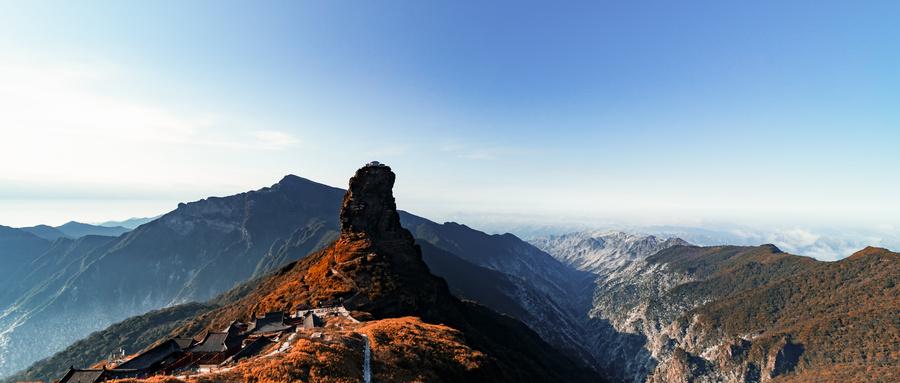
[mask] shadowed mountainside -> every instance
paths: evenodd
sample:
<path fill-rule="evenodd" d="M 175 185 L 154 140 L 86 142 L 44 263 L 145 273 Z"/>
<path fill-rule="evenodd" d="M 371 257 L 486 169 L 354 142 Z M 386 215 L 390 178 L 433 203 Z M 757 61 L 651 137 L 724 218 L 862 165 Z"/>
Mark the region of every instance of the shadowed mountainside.
<path fill-rule="evenodd" d="M 36 257 L 49 246 L 49 241 L 31 233 L 22 230 L 0 225 L 0 261 L 4 265 L 0 270 L 0 286 L 4 289 L 11 285 L 15 275 L 23 272 L 30 261 Z"/>
<path fill-rule="evenodd" d="M 28 270 L 36 278 L 19 280 L 17 292 L 3 302 L 3 310 L 0 314 L 0 374 L 7 375 L 64 348 L 76 340 L 130 316 L 179 303 L 207 300 L 251 278 L 262 275 L 288 261 L 275 259 L 273 254 L 288 242 L 303 254 L 324 246 L 336 237 L 337 216 L 343 191 L 293 176 L 287 176 L 272 187 L 222 198 L 215 197 L 180 205 L 176 210 L 106 243 L 98 246 L 83 246 L 82 238 L 73 242 L 60 242 L 42 254 L 39 249 L 30 253 L 19 251 L 14 257 L 2 255 L 11 267 L 2 270 Z M 38 247 L 44 240 L 20 230 L 15 248 Z M 55 336 L 44 342 L 32 342 L 48 329 L 54 329 Z"/>

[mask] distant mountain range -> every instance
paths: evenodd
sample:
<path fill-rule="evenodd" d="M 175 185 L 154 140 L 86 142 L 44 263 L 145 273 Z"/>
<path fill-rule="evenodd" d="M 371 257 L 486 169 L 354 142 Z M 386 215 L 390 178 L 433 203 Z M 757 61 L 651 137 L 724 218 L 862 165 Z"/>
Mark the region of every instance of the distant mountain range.
<path fill-rule="evenodd" d="M 291 175 L 272 187 L 224 198 L 212 198 L 179 206 L 176 210 L 118 237 L 85 236 L 78 239 L 59 239 L 49 247 L 27 246 L 28 253 L 17 251 L 14 257 L 22 271 L 15 274 L 0 299 L 3 309 L 0 313 L 0 374 L 7 375 L 57 351 L 92 332 L 131 316 L 189 301 L 205 301 L 237 285 L 327 244 L 335 238 L 342 190 L 318 184 Z M 49 329 L 54 329 L 55 336 L 43 342 L 32 342 Z M 299 254 L 278 253 L 279 249 L 289 243 Z M 279 259 L 291 255 L 293 259 Z"/>
<path fill-rule="evenodd" d="M 102 227 L 72 221 L 57 227 L 42 225 L 32 227 L 16 228 L 0 226 L 0 259 L 3 263 L 0 274 L 0 307 L 9 307 L 25 293 L 33 287 L 31 278 L 58 271 L 57 266 L 46 254 L 57 254 L 76 243 L 94 243 L 107 241 L 129 230 L 121 227 Z M 7 339 L 4 332 L 0 332 L 0 350 Z M 0 351 L 0 366 L 2 366 L 4 359 Z M 0 318 L 6 318 L 7 312 L 2 312 Z M 86 237 L 98 237 L 81 241 Z"/>
<path fill-rule="evenodd" d="M 134 229 L 139 226 L 152 221 L 160 217 L 159 215 L 154 217 L 145 217 L 141 218 L 137 217 L 131 218 L 121 221 L 107 221 L 97 224 L 98 226 L 111 227 L 123 227 L 129 229 Z"/>
<path fill-rule="evenodd" d="M 897 300 L 898 257 L 887 250 L 872 249 L 833 264 L 784 253 L 774 247 L 695 247 L 680 239 L 591 231 L 540 238 L 527 243 L 512 235 L 489 235 L 456 223 L 440 224 L 400 211 L 401 225 L 412 233 L 430 272 L 445 279 L 451 293 L 517 319 L 554 348 L 616 382 L 713 381 L 741 382 L 786 381 L 889 381 L 899 339 L 895 324 L 900 304 Z M 290 175 L 271 187 L 227 197 L 214 197 L 186 204 L 119 237 L 88 236 L 49 241 L 22 230 L 0 227 L 0 259 L 12 267 L 0 270 L 7 278 L 0 295 L 0 373 L 7 375 L 53 353 L 11 379 L 58 378 L 70 365 L 88 366 L 120 347 L 134 353 L 173 331 L 186 334 L 206 328 L 192 318 L 236 304 L 285 265 L 328 247 L 341 236 L 340 213 L 344 191 Z M 384 323 L 402 330 L 410 323 Z M 427 314 L 418 311 L 409 313 L 426 318 Z M 43 336 L 51 328 L 55 336 Z"/>
<path fill-rule="evenodd" d="M 764 244 L 772 244 L 789 253 L 813 257 L 825 261 L 839 260 L 867 246 L 871 246 L 895 249 L 900 248 L 900 233 L 893 224 L 863 226 L 830 221 L 818 223 L 785 223 L 765 225 L 742 224 L 733 222 L 704 222 L 691 225 L 659 225 L 637 224 L 600 220 L 592 224 L 590 219 L 553 216 L 530 217 L 456 214 L 454 218 L 489 233 L 504 233 L 509 232 L 529 241 L 549 237 L 581 232 L 621 232 L 637 235 L 650 235 L 660 238 L 679 238 L 696 245 L 703 246 L 737 245 L 742 246 L 758 246 Z"/>
<path fill-rule="evenodd" d="M 606 269 L 621 266 L 627 263 L 649 256 L 669 247 L 691 245 L 680 238 L 660 238 L 650 235 L 639 235 L 613 231 L 587 231 L 559 235 L 555 235 L 530 241 L 535 246 L 553 255 L 563 263 L 579 270 L 591 272 L 601 272 Z"/>
<path fill-rule="evenodd" d="M 121 226 L 110 226 L 94 225 L 71 221 L 60 226 L 54 227 L 46 225 L 39 225 L 31 227 L 22 227 L 21 230 L 31 233 L 39 237 L 52 241 L 62 238 L 76 239 L 90 235 L 111 236 L 116 237 L 131 230 L 132 229 Z"/>

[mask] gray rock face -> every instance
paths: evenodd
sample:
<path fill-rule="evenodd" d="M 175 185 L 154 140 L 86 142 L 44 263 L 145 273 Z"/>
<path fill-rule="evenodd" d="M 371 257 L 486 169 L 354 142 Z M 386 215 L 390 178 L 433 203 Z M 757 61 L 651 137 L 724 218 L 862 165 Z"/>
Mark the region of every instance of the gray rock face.
<path fill-rule="evenodd" d="M 664 338 L 650 338 L 644 328 L 646 323 L 643 315 L 650 300 L 676 285 L 685 282 L 684 278 L 671 275 L 658 266 L 646 264 L 645 259 L 661 250 L 688 243 L 678 238 L 667 239 L 619 232 L 588 231 L 549 237 L 530 241 L 535 246 L 545 251 L 561 262 L 574 268 L 589 273 L 592 282 L 583 294 L 588 301 L 577 309 L 584 310 L 579 315 L 585 327 L 582 340 L 597 365 L 620 380 L 631 382 L 642 382 L 657 367 L 658 359 L 654 349 L 671 347 Z"/>
<path fill-rule="evenodd" d="M 530 241 L 533 245 L 550 254 L 563 263 L 580 270 L 596 273 L 622 266 L 629 262 L 644 258 L 666 248 L 678 245 L 689 245 L 686 241 L 676 238 L 663 239 L 650 235 L 639 235 L 613 231 L 587 231 L 547 237 Z"/>
<path fill-rule="evenodd" d="M 789 337 L 785 337 L 772 348 L 768 356 L 768 363 L 766 364 L 767 378 L 774 378 L 788 373 L 794 370 L 803 351 L 803 346 L 792 343 Z"/>
<path fill-rule="evenodd" d="M 750 351 L 753 345 L 753 333 L 738 339 L 723 336 L 708 326 L 701 325 L 702 319 L 691 311 L 726 295 L 727 289 L 694 288 L 710 277 L 710 270 L 701 271 L 694 266 L 714 269 L 713 265 L 741 252 L 743 248 L 709 248 L 705 251 L 668 251 L 678 249 L 699 249 L 678 238 L 667 239 L 616 232 L 579 232 L 530 241 L 535 245 L 571 267 L 590 272 L 594 279 L 585 344 L 598 365 L 624 382 L 763 382 L 791 370 L 803 348 L 783 341 L 764 357 L 757 355 L 751 358 Z M 694 267 L 682 268 L 673 266 L 670 261 L 694 257 L 696 252 L 708 257 L 708 261 L 698 258 L 690 260 Z M 763 246 L 760 251 L 776 254 L 781 252 L 776 248 Z M 667 256 L 655 256 L 665 251 Z"/>
<path fill-rule="evenodd" d="M 367 236 L 383 239 L 402 238 L 411 240 L 413 238 L 400 226 L 400 220 L 392 190 L 396 176 L 392 171 L 390 167 L 376 163 L 375 165 L 368 165 L 358 169 L 356 173 L 350 180 L 348 190 L 343 201 L 343 208 L 340 214 L 341 235 L 354 237 Z"/>
<path fill-rule="evenodd" d="M 786 337 L 772 345 L 769 339 L 757 345 L 757 334 L 727 335 L 695 310 L 774 277 L 778 270 L 775 262 L 771 262 L 773 269 L 754 278 L 762 263 L 785 257 L 793 257 L 780 272 L 789 275 L 790 263 L 804 263 L 801 258 L 786 255 L 773 246 L 704 248 L 680 245 L 684 242 L 676 239 L 663 240 L 618 234 L 583 233 L 578 235 L 561 236 L 537 243 L 559 259 L 590 269 L 595 277 L 592 302 L 589 316 L 595 327 L 590 328 L 588 348 L 601 367 L 627 382 L 730 382 L 734 383 L 765 382 L 794 370 L 803 351 L 802 345 L 794 344 Z"/>

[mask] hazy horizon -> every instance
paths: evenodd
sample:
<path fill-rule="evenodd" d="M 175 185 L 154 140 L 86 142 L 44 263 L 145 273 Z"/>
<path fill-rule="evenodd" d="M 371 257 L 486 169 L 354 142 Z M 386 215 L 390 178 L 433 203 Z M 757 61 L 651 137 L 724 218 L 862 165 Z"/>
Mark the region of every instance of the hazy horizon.
<path fill-rule="evenodd" d="M 897 233 L 897 227 L 891 224 L 871 225 L 856 223 L 838 223 L 807 221 L 779 221 L 775 219 L 760 222 L 752 219 L 734 220 L 665 217 L 659 216 L 643 217 L 631 214 L 599 216 L 575 214 L 570 215 L 459 211 L 428 208 L 442 203 L 433 201 L 417 208 L 404 207 L 407 200 L 418 199 L 398 196 L 398 206 L 402 209 L 438 222 L 457 222 L 491 234 L 512 233 L 524 239 L 529 239 L 582 231 L 622 231 L 634 234 L 656 235 L 663 237 L 679 237 L 697 245 L 755 245 L 772 243 L 789 252 L 828 261 L 841 259 L 867 246 L 886 247 L 892 249 L 900 248 L 900 237 Z M 21 214 L 23 222 L 0 222 L 3 226 L 22 227 L 46 224 L 57 226 L 72 221 L 94 224 L 138 218 L 154 217 L 173 211 L 180 202 L 191 202 L 209 197 L 222 197 L 269 186 L 265 185 L 231 193 L 211 195 L 183 201 L 155 200 L 138 201 L 113 199 L 101 200 L 52 200 L 51 205 L 44 201 L 0 201 L 0 206 L 15 207 Z M 60 216 L 59 209 L 76 213 L 72 216 Z M 40 217 L 62 217 L 56 220 L 42 220 Z M 114 215 L 105 215 L 105 211 L 115 211 Z M 398 184 L 402 184 L 402 176 L 398 174 Z M 78 209 L 85 209 L 79 216 Z M 343 185 L 327 185 L 342 188 Z"/>

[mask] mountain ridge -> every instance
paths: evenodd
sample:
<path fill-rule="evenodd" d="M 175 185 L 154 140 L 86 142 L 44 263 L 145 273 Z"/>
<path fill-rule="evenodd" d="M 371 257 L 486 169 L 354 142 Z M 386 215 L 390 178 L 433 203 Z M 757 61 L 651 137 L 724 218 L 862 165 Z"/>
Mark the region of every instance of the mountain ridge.
<path fill-rule="evenodd" d="M 559 235 L 553 235 L 528 241 L 533 245 L 551 254 L 561 262 L 579 270 L 596 273 L 609 269 L 622 266 L 626 263 L 654 254 L 666 248 L 679 245 L 689 245 L 688 242 L 676 237 L 662 239 L 652 235 L 631 234 L 619 231 L 583 231 Z"/>
<path fill-rule="evenodd" d="M 587 353 L 576 339 L 581 329 L 580 324 L 572 323 L 570 308 L 561 307 L 555 302 L 568 300 L 571 289 L 560 289 L 560 281 L 546 281 L 539 283 L 547 288 L 537 288 L 530 283 L 529 279 L 546 278 L 540 272 L 551 269 L 561 279 L 569 278 L 564 267 L 547 255 L 512 236 L 487 235 L 456 224 L 441 225 L 405 212 L 399 212 L 403 225 L 428 236 L 419 235 L 426 263 L 439 273 L 452 278 L 455 294 L 489 304 L 496 310 L 516 316 L 558 347 L 564 347 L 575 353 L 581 353 L 585 361 L 589 360 Z M 272 186 L 255 191 L 290 190 L 284 197 L 267 204 L 265 221 L 284 222 L 282 216 L 296 210 L 291 208 L 294 200 L 306 200 L 311 195 L 319 195 L 303 209 L 321 213 L 302 213 L 321 218 L 306 226 L 294 225 L 296 229 L 285 231 L 285 235 L 260 251 L 252 275 L 259 275 L 294 259 L 298 259 L 336 239 L 338 227 L 337 218 L 344 190 L 324 185 L 289 174 Z M 122 253 L 142 243 L 141 247 L 155 250 L 144 257 L 166 250 L 156 248 L 155 242 L 163 241 L 168 242 L 209 232 L 197 229 L 204 226 L 228 227 L 228 223 L 222 221 L 221 205 L 226 201 L 247 198 L 247 192 L 228 197 L 213 197 L 180 205 L 181 209 L 172 212 L 131 232 L 124 237 L 95 250 L 89 263 L 108 258 L 105 253 L 112 250 Z M 71 286 L 71 276 L 86 273 L 81 267 L 73 271 L 57 273 L 66 278 L 46 286 Z M 483 281 L 474 281 L 459 270 L 477 273 L 490 279 Z M 467 253 L 469 261 L 448 252 L 447 249 Z M 130 350 L 134 345 L 123 343 L 112 343 L 110 349 L 127 346 Z M 140 238 L 162 231 L 167 236 L 153 235 L 149 241 Z M 122 313 L 119 320 L 104 319 L 111 324 L 128 316 Z M 537 267 L 529 264 L 529 259 L 540 260 Z M 427 240 L 446 246 L 442 248 L 428 244 Z M 235 220 L 233 225 L 240 226 L 244 220 Z M 167 305 L 145 306 L 152 309 Z M 68 344 L 57 346 L 61 351 Z M 512 270 L 505 270 L 507 263 Z M 333 214 L 330 220 L 325 214 Z M 524 255 L 525 263 L 519 258 Z M 45 256 L 48 260 L 57 258 Z M 175 222 L 165 222 L 169 218 Z"/>
<path fill-rule="evenodd" d="M 53 241 L 60 238 L 68 238 L 75 239 L 90 235 L 97 235 L 117 237 L 132 230 L 121 226 L 107 226 L 87 224 L 75 221 L 70 221 L 62 225 L 54 227 L 47 225 L 39 225 L 28 227 L 18 228 L 48 240 Z"/>
<path fill-rule="evenodd" d="M 675 246 L 639 261 L 599 276 L 591 315 L 610 322 L 620 335 L 630 334 L 646 353 L 634 353 L 631 361 L 611 362 L 625 372 L 619 379 L 636 382 L 662 382 L 688 380 L 699 382 L 724 382 L 805 381 L 805 375 L 828 366 L 834 355 L 848 349 L 847 363 L 856 364 L 843 376 L 854 376 L 851 380 L 888 381 L 866 371 L 890 372 L 884 354 L 876 353 L 900 342 L 900 336 L 891 327 L 890 313 L 896 313 L 900 304 L 892 294 L 893 289 L 866 287 L 870 278 L 889 287 L 900 271 L 896 253 L 849 258 L 838 262 L 824 262 L 785 253 L 770 244 L 756 247 L 719 246 L 715 247 Z M 846 336 L 824 335 L 844 320 L 857 323 L 855 331 Z M 624 344 L 625 339 L 597 342 L 598 349 L 612 351 Z M 881 271 L 875 272 L 855 260 L 882 261 Z M 852 313 L 871 312 L 865 316 L 833 317 L 823 313 Z M 851 303 L 845 298 L 860 294 L 873 295 L 881 299 L 860 298 Z M 821 328 L 821 336 L 810 335 L 804 328 Z M 873 343 L 870 339 L 876 334 L 890 334 Z M 807 302 L 818 302 L 824 312 L 812 308 Z M 880 361 L 875 357 L 859 359 L 859 355 L 882 355 Z M 841 339 L 842 345 L 829 344 L 829 339 Z M 777 323 L 787 319 L 796 325 L 786 326 Z M 823 281 L 845 281 L 838 285 Z"/>
<path fill-rule="evenodd" d="M 260 265 L 275 243 L 289 238 L 292 233 L 322 222 L 335 227 L 343 191 L 297 177 L 284 177 L 280 183 L 258 190 L 227 197 L 212 197 L 189 203 L 179 204 L 179 208 L 116 238 L 102 247 L 87 249 L 81 254 L 66 253 L 69 260 L 60 268 L 42 273 L 48 279 L 16 282 L 30 293 L 1 302 L 6 306 L 0 316 L 0 374 L 7 375 L 48 354 L 46 350 L 57 352 L 81 337 L 128 317 L 163 307 L 195 300 L 204 301 L 266 271 L 267 265 Z M 46 349 L 27 340 L 40 335 L 44 328 L 57 328 L 61 330 Z M 29 260 L 42 257 L 38 248 L 19 263 L 21 269 Z M 313 244 L 329 233 L 325 229 L 306 239 Z M 49 242 L 20 230 L 42 246 L 48 246 Z"/>

